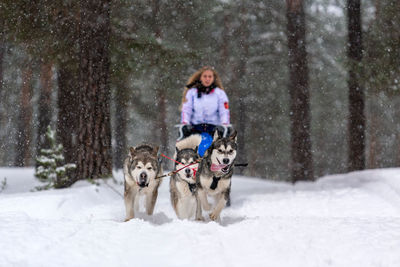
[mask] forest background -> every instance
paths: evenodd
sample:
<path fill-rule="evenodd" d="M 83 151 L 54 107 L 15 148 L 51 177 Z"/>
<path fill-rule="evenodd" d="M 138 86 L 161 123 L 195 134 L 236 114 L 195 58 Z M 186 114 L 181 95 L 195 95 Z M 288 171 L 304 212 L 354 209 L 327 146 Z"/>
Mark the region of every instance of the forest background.
<path fill-rule="evenodd" d="M 286 1 L 255 0 L 251 1 L 206 0 L 176 1 L 139 0 L 135 1 L 111 1 L 109 7 L 109 20 L 99 20 L 98 28 L 107 30 L 101 34 L 107 42 L 109 60 L 106 92 L 104 109 L 110 109 L 112 159 L 114 168 L 120 168 L 129 148 L 144 141 L 160 144 L 164 153 L 171 156 L 177 136 L 175 125 L 179 123 L 182 92 L 188 77 L 203 65 L 213 65 L 220 75 L 230 100 L 231 121 L 239 133 L 240 161 L 250 163 L 241 174 L 277 180 L 290 180 L 291 160 L 290 108 Z M 57 130 L 57 136 L 67 151 L 66 161 L 75 162 L 78 134 L 71 125 L 76 124 L 79 109 L 76 102 L 81 93 L 80 84 L 83 48 L 82 35 L 82 1 L 12 1 L 1 0 L 0 9 L 0 166 L 34 166 L 39 149 L 45 146 L 44 133 L 48 124 Z M 311 121 L 310 134 L 314 176 L 348 172 L 348 119 L 349 115 L 346 0 L 304 0 L 304 4 L 309 82 Z M 361 2 L 363 57 L 358 67 L 365 96 L 366 133 L 365 138 L 365 168 L 400 167 L 400 3 L 396 0 L 367 0 Z M 109 31 L 103 25 L 109 25 Z"/>

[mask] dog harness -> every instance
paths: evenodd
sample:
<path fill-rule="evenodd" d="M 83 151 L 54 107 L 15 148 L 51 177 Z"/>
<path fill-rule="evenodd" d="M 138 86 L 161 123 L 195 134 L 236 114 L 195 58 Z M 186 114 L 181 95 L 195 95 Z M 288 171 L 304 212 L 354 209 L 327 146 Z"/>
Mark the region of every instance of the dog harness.
<path fill-rule="evenodd" d="M 195 193 L 194 192 L 196 188 L 196 184 L 194 184 L 188 183 L 189 191 L 190 189 L 191 193 Z"/>
<path fill-rule="evenodd" d="M 211 185 L 210 188 L 211 190 L 215 190 L 218 185 L 218 183 L 221 178 L 222 177 L 217 177 L 213 176 L 213 180 Z"/>

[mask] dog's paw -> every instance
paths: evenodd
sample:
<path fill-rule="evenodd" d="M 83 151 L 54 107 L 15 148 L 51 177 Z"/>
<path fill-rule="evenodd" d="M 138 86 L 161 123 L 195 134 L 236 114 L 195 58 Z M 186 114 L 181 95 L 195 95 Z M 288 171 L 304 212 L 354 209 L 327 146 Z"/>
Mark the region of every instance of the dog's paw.
<path fill-rule="evenodd" d="M 204 217 L 202 216 L 198 217 L 196 217 L 195 220 L 198 221 L 205 221 Z"/>
<path fill-rule="evenodd" d="M 128 222 L 130 220 L 134 218 L 135 217 L 129 217 L 131 218 L 127 218 L 123 221 L 125 222 Z"/>
<path fill-rule="evenodd" d="M 215 212 L 213 212 L 209 214 L 209 218 L 213 221 L 219 221 L 219 214 L 213 213 Z"/>

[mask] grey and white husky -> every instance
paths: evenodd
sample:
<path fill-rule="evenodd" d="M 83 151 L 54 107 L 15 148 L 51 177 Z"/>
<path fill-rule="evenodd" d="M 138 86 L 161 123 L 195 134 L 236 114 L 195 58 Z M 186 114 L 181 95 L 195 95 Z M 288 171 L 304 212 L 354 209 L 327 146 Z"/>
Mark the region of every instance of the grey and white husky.
<path fill-rule="evenodd" d="M 231 178 L 233 174 L 234 161 L 235 161 L 237 153 L 237 133 L 235 130 L 230 137 L 220 138 L 217 132 L 214 133 L 213 142 L 206 152 L 201 161 L 196 176 L 196 180 L 198 193 L 198 197 L 201 203 L 201 207 L 197 211 L 196 218 L 200 218 L 202 210 L 203 209 L 207 211 L 213 208 L 209 216 L 211 220 L 220 221 L 220 213 L 225 206 L 230 196 L 231 182 Z M 211 196 L 215 198 L 215 206 L 212 208 L 208 201 L 208 196 Z"/>
<path fill-rule="evenodd" d="M 124 199 L 126 211 L 126 217 L 125 222 L 135 217 L 135 210 L 139 211 L 139 202 L 140 196 L 145 195 L 145 204 L 146 212 L 149 216 L 153 214 L 154 209 L 158 194 L 158 189 L 161 183 L 161 179 L 156 179 L 157 176 L 161 175 L 163 171 L 158 159 L 158 147 L 146 144 L 135 147 L 131 147 L 129 155 L 124 162 Z"/>
<path fill-rule="evenodd" d="M 193 219 L 200 204 L 197 195 L 197 189 L 195 176 L 198 166 L 198 162 L 199 156 L 197 152 L 201 137 L 196 135 L 194 135 L 179 141 L 176 145 L 176 152 L 174 157 L 176 161 L 175 166 L 175 171 L 181 169 L 181 170 L 173 174 L 170 179 L 170 196 L 172 205 L 176 214 L 179 219 Z M 193 163 L 195 163 L 185 168 L 184 167 Z"/>

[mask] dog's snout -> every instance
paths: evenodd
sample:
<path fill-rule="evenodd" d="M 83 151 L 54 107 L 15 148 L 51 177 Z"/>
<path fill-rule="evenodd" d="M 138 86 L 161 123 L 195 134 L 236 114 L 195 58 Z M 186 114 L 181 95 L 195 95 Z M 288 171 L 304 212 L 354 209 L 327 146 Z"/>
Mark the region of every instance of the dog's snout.
<path fill-rule="evenodd" d="M 187 174 L 190 174 L 191 170 L 188 168 L 186 168 L 185 171 Z"/>
<path fill-rule="evenodd" d="M 229 164 L 229 160 L 230 162 L 229 158 L 224 158 L 223 161 L 224 164 Z"/>
<path fill-rule="evenodd" d="M 140 173 L 139 178 L 139 184 L 141 187 L 146 186 L 147 182 L 147 174 L 145 172 L 141 172 L 143 173 Z"/>

